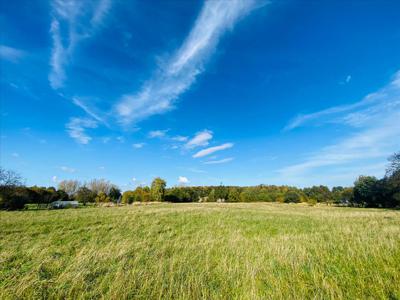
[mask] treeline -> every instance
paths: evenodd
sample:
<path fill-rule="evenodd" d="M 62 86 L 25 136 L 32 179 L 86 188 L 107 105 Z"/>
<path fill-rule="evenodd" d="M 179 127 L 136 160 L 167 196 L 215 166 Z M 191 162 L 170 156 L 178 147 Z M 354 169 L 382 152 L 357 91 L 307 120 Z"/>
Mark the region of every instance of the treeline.
<path fill-rule="evenodd" d="M 53 201 L 77 201 L 85 205 L 88 203 L 99 203 L 118 202 L 121 198 L 121 191 L 117 186 L 103 179 L 95 179 L 86 183 L 81 183 L 76 180 L 65 180 L 60 182 L 57 189 L 54 187 L 37 187 L 39 186 L 26 187 L 20 175 L 14 172 L 0 168 L 0 209 L 13 210 L 24 208 L 26 204 L 35 204 L 39 207 L 48 207 Z"/>
<path fill-rule="evenodd" d="M 389 158 L 389 164 L 384 178 L 380 179 L 370 176 L 360 176 L 355 182 L 353 187 L 344 187 L 338 186 L 331 189 L 323 185 L 306 188 L 299 188 L 288 186 L 262 185 L 245 187 L 235 186 L 183 186 L 166 188 L 166 182 L 160 178 L 154 179 L 150 187 L 141 185 L 134 190 L 125 191 L 123 195 L 117 186 L 103 179 L 97 179 L 84 183 L 74 180 L 67 180 L 60 182 L 57 189 L 53 187 L 25 187 L 20 175 L 12 171 L 8 171 L 0 168 L 0 209 L 10 210 L 23 208 L 27 204 L 35 204 L 46 207 L 52 202 L 58 200 L 64 201 L 75 200 L 85 205 L 89 203 L 106 203 L 110 202 L 130 204 L 136 202 L 162 201 L 175 202 L 272 202 L 295 203 L 305 202 L 311 204 L 321 203 L 363 207 L 374 207 L 391 208 L 400 207 L 400 151 Z"/>

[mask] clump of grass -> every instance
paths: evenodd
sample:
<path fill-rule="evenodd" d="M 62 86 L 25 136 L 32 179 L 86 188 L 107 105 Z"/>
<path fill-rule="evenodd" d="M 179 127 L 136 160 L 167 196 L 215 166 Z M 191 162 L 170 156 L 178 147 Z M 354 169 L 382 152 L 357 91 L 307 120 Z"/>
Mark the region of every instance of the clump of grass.
<path fill-rule="evenodd" d="M 160 298 L 180 299 L 219 298 L 229 299 L 234 298 L 256 299 L 275 298 L 292 299 L 315 298 L 339 298 L 356 299 L 400 298 L 400 211 L 328 207 L 263 203 L 216 204 L 212 203 L 170 204 L 166 203 L 142 206 L 46 211 L 0 212 L 0 294 L 2 298 L 93 298 L 102 297 L 118 299 L 131 298 L 145 299 Z"/>

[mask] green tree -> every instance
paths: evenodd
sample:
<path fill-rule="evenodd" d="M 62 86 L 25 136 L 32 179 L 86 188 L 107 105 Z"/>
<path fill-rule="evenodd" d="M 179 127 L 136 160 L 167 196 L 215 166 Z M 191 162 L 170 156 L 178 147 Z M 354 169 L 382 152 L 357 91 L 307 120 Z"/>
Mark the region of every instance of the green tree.
<path fill-rule="evenodd" d="M 299 194 L 295 191 L 290 191 L 286 193 L 284 197 L 284 202 L 287 203 L 299 203 L 301 202 L 301 198 Z"/>
<path fill-rule="evenodd" d="M 102 192 L 99 192 L 96 197 L 95 200 L 98 203 L 104 203 L 111 202 L 110 196 L 109 198 L 106 193 Z"/>
<path fill-rule="evenodd" d="M 133 203 L 134 201 L 138 201 L 138 198 L 136 196 L 134 191 L 125 191 L 122 196 L 122 200 L 121 198 L 122 203 L 129 204 Z"/>
<path fill-rule="evenodd" d="M 120 199 L 121 195 L 121 191 L 118 187 L 114 186 L 110 188 L 109 194 L 108 194 L 111 199 L 113 202 L 117 202 Z"/>
<path fill-rule="evenodd" d="M 378 205 L 377 193 L 378 179 L 372 176 L 361 176 L 354 182 L 354 202 L 357 204 L 362 206 L 373 207 Z"/>
<path fill-rule="evenodd" d="M 228 197 L 228 201 L 231 202 L 239 202 L 240 200 L 240 193 L 238 189 L 236 188 L 232 188 L 229 190 Z"/>
<path fill-rule="evenodd" d="M 97 196 L 95 192 L 91 191 L 89 188 L 85 187 L 80 187 L 75 196 L 75 199 L 85 205 L 88 203 L 95 202 L 96 196 Z"/>
<path fill-rule="evenodd" d="M 164 200 L 165 190 L 166 186 L 166 182 L 162 179 L 158 177 L 154 179 L 151 185 L 150 193 L 150 197 L 152 201 L 158 201 L 160 202 Z"/>
<path fill-rule="evenodd" d="M 207 200 L 207 202 L 216 202 L 217 198 L 216 200 L 216 196 L 215 193 L 216 195 L 215 189 L 212 189 L 209 194 Z"/>

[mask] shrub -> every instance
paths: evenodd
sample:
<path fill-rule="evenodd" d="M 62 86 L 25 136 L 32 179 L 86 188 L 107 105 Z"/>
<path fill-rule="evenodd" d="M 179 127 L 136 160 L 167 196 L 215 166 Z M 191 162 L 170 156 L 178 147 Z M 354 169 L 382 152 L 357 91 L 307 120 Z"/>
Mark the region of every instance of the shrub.
<path fill-rule="evenodd" d="M 290 191 L 286 193 L 284 197 L 284 202 L 287 203 L 299 203 L 301 201 L 301 197 L 300 196 L 297 192 L 293 191 Z"/>

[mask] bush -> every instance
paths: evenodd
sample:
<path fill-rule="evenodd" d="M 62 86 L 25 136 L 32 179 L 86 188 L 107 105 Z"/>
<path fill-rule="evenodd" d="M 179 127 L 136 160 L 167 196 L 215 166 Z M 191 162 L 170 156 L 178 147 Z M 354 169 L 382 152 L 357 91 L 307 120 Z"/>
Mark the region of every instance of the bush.
<path fill-rule="evenodd" d="M 133 203 L 136 199 L 137 198 L 134 192 L 132 191 L 125 191 L 122 196 L 122 203 L 129 204 Z"/>
<path fill-rule="evenodd" d="M 96 202 L 99 203 L 104 203 L 111 202 L 111 199 L 103 192 L 99 192 L 95 199 Z"/>
<path fill-rule="evenodd" d="M 284 202 L 287 203 L 299 203 L 301 202 L 301 198 L 299 194 L 296 192 L 294 191 L 290 191 L 286 193 L 284 197 Z"/>
<path fill-rule="evenodd" d="M 29 202 L 29 195 L 25 188 L 21 188 L 17 187 L 18 188 L 8 187 L 2 187 L 0 193 L 0 209 L 9 210 L 14 210 L 23 209 L 25 205 Z"/>

